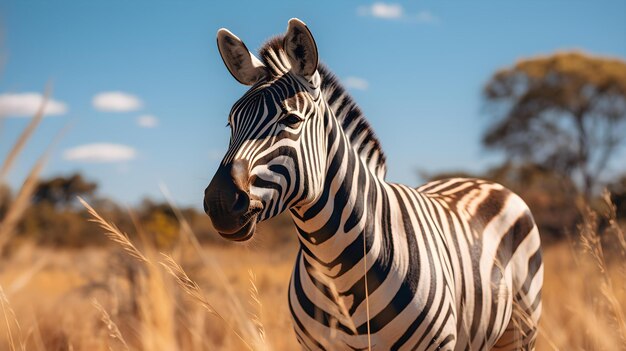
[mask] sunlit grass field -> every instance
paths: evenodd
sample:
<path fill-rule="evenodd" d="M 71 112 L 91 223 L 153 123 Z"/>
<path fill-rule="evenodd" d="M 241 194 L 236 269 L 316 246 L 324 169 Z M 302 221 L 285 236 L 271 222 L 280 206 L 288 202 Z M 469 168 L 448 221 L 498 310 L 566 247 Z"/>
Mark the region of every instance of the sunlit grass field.
<path fill-rule="evenodd" d="M 287 299 L 287 288 L 297 247 L 293 244 L 279 247 L 270 247 L 262 242 L 276 230 L 292 230 L 287 227 L 277 227 L 270 224 L 260 229 L 257 241 L 246 245 L 198 246 L 191 233 L 182 233 L 180 243 L 166 254 L 140 243 L 133 245 L 144 258 L 132 257 L 132 250 L 116 243 L 106 248 L 91 248 L 75 250 L 54 250 L 24 245 L 7 260 L 0 261 L 0 285 L 3 289 L 0 325 L 0 350 L 293 350 L 298 348 L 291 324 Z M 543 294 L 543 312 L 538 350 L 624 350 L 624 315 L 626 311 L 626 289 L 623 233 L 615 226 L 604 228 L 602 239 L 597 234 L 593 214 L 586 214 L 591 217 L 581 229 L 581 238 L 548 246 L 544 249 L 545 279 Z M 171 275 L 178 265 L 184 277 Z"/>

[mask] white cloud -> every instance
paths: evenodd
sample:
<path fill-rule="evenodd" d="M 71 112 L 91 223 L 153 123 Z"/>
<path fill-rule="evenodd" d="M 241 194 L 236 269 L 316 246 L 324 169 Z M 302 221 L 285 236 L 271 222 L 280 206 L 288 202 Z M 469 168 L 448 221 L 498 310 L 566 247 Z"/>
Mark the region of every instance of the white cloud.
<path fill-rule="evenodd" d="M 155 116 L 151 115 L 142 115 L 137 118 L 137 125 L 144 128 L 153 128 L 157 126 L 159 122 L 157 118 Z"/>
<path fill-rule="evenodd" d="M 432 24 L 440 22 L 439 18 L 429 11 L 424 10 L 414 14 L 412 13 L 407 13 L 401 4 L 391 3 L 377 2 L 369 6 L 361 6 L 357 8 L 357 13 L 361 16 L 368 16 L 390 20 L 401 20 L 414 21 L 420 23 L 427 23 Z"/>
<path fill-rule="evenodd" d="M 360 6 L 357 10 L 358 14 L 364 16 L 370 16 L 387 19 L 398 19 L 404 17 L 404 11 L 403 7 L 399 4 L 395 4 L 391 3 L 389 4 L 381 2 L 377 2 L 369 6 Z"/>
<path fill-rule="evenodd" d="M 0 117 L 31 117 L 36 114 L 44 102 L 44 95 L 37 93 L 28 92 L 26 93 L 12 93 L 0 94 Z M 49 98 L 45 102 L 44 115 L 61 115 L 66 113 L 68 109 L 65 103 Z"/>
<path fill-rule="evenodd" d="M 98 110 L 109 112 L 126 112 L 138 110 L 142 107 L 142 101 L 136 96 L 126 93 L 118 91 L 113 91 L 111 92 L 103 92 L 98 94 L 93 97 L 92 102 L 93 106 Z"/>
<path fill-rule="evenodd" d="M 133 160 L 136 156 L 136 151 L 131 147 L 125 145 L 108 143 L 94 143 L 92 144 L 87 144 L 68 149 L 63 154 L 63 159 L 71 161 L 89 162 L 100 163 L 115 162 Z"/>
<path fill-rule="evenodd" d="M 365 79 L 357 77 L 350 76 L 343 79 L 343 84 L 348 88 L 359 90 L 367 90 L 369 86 L 369 83 Z"/>

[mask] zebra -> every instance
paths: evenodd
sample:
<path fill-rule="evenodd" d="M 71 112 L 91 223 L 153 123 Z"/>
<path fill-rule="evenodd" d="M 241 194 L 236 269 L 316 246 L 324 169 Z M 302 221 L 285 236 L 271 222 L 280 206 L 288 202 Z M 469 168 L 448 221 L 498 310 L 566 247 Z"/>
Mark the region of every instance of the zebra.
<path fill-rule="evenodd" d="M 227 68 L 235 79 L 250 88 L 233 106 L 228 118 L 231 133 L 228 149 L 204 195 L 204 207 L 218 233 L 230 241 L 246 241 L 254 235 L 256 224 L 288 210 L 296 227 L 299 247 L 288 290 L 288 300 L 296 338 L 304 350 L 534 350 L 541 307 L 543 267 L 539 233 L 529 209 L 520 197 L 497 183 L 476 179 L 457 178 L 434 181 L 417 188 L 385 181 L 386 165 L 381 146 L 361 110 L 328 68 L 319 62 L 317 46 L 311 33 L 303 22 L 296 18 L 289 20 L 286 34 L 269 40 L 259 51 L 260 59 L 250 52 L 239 38 L 225 28 L 217 32 L 218 49 Z"/>

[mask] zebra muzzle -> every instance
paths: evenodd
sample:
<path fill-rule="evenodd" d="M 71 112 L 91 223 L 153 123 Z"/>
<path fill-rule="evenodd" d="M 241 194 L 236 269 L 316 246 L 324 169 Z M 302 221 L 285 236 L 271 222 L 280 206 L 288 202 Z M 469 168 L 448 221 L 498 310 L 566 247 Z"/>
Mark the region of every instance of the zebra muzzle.
<path fill-rule="evenodd" d="M 221 165 L 205 191 L 204 202 L 204 209 L 211 219 L 214 227 L 221 236 L 229 240 L 242 241 L 250 239 L 254 233 L 259 213 L 264 209 L 261 201 L 249 193 L 249 182 L 246 162 L 238 160 L 226 165 Z"/>

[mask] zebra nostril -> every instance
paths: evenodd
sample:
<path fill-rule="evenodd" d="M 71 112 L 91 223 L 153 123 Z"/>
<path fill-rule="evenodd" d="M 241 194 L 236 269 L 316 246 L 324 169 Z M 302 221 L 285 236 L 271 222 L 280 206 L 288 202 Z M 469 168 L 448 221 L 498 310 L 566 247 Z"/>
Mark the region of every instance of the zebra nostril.
<path fill-rule="evenodd" d="M 238 214 L 246 212 L 248 210 L 250 203 L 250 199 L 247 193 L 243 191 L 237 191 L 235 195 L 235 200 L 232 206 L 231 210 L 233 214 Z"/>

